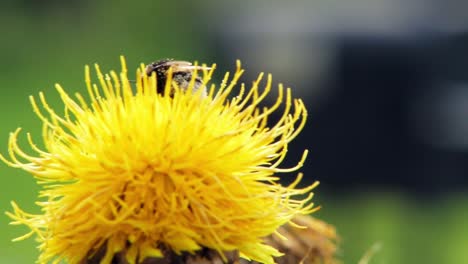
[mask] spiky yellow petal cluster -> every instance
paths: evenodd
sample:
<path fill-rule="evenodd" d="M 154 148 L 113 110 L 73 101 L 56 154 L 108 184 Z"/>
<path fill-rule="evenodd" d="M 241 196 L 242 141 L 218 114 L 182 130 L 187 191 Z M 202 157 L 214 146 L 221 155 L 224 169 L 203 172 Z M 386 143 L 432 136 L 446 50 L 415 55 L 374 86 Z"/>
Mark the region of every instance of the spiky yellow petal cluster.
<path fill-rule="evenodd" d="M 303 164 L 306 151 L 297 167 L 289 169 L 277 168 L 287 153 L 287 145 L 303 127 L 307 113 L 301 100 L 291 100 L 290 90 L 279 86 L 279 97 L 273 106 L 262 108 L 258 106 L 271 90 L 271 75 L 267 78 L 265 90 L 259 91 L 260 76 L 247 91 L 243 84 L 237 97 L 228 98 L 242 73 L 239 62 L 231 81 L 228 72 L 219 88 L 212 84 L 206 97 L 192 92 L 193 82 L 186 93 L 177 88 L 173 96 L 168 96 L 171 89 L 171 72 L 163 95 L 157 93 L 155 76 L 149 77 L 143 74 L 143 66 L 137 72 L 137 84 L 128 80 L 125 61 L 122 57 L 122 72 L 103 75 L 96 64 L 99 85 L 92 84 L 88 66 L 85 71 L 89 100 L 76 93 L 75 100 L 58 85 L 56 87 L 65 106 L 64 114 L 58 114 L 48 105 L 43 94 L 39 94 L 42 111 L 32 96 L 31 101 L 35 112 L 43 122 L 43 138 L 46 150 L 39 149 L 28 134 L 29 143 L 36 155 L 25 154 L 17 144 L 19 129 L 9 137 L 9 159 L 1 158 L 9 165 L 30 172 L 44 188 L 40 194 L 43 215 L 32 215 L 24 212 L 13 203 L 14 212 L 9 214 L 17 223 L 29 226 L 32 231 L 22 238 L 36 234 L 41 244 L 39 263 L 58 262 L 78 263 L 100 248 L 107 247 L 102 263 L 109 263 L 116 252 L 124 251 L 128 263 L 138 263 L 147 257 L 161 256 L 161 245 L 176 252 L 193 252 L 205 247 L 220 251 L 238 250 L 243 257 L 265 263 L 273 263 L 273 257 L 280 254 L 277 250 L 264 244 L 262 238 L 275 232 L 278 227 L 291 220 L 294 215 L 309 213 L 313 210 L 310 191 L 316 184 L 303 189 L 295 188 L 302 175 L 290 186 L 280 186 L 276 173 L 294 171 Z M 280 107 L 284 107 L 284 112 L 276 124 L 268 126 L 267 118 Z M 214 70 L 203 72 L 203 82 L 207 84 Z M 296 199 L 292 196 L 307 194 L 305 198 Z"/>

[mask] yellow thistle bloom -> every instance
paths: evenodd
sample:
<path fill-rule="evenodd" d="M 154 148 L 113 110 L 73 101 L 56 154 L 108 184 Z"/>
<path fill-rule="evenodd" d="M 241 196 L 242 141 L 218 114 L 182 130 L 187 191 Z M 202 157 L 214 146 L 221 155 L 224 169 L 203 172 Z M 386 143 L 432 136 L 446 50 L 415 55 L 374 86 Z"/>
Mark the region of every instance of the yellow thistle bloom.
<path fill-rule="evenodd" d="M 242 257 L 265 263 L 274 263 L 273 256 L 282 255 L 279 251 L 265 244 L 263 238 L 271 234 L 298 214 L 307 214 L 314 211 L 311 190 L 316 184 L 301 189 L 296 188 L 302 174 L 289 186 L 281 186 L 277 174 L 296 170 L 301 167 L 308 151 L 305 151 L 296 167 L 287 169 L 278 167 L 286 155 L 288 144 L 304 126 L 307 112 L 302 101 L 292 99 L 290 90 L 279 85 L 279 96 L 274 106 L 262 108 L 258 105 L 270 92 L 272 80 L 268 74 L 265 90 L 259 91 L 262 73 L 248 91 L 242 83 L 239 94 L 229 97 L 243 71 L 238 61 L 236 71 L 231 80 L 227 72 L 219 88 L 212 84 L 206 96 L 181 90 L 172 80 L 170 70 L 163 94 L 156 93 L 156 76 L 146 77 L 143 66 L 137 70 L 137 84 L 128 80 L 125 60 L 121 57 L 122 69 L 120 75 L 114 72 L 104 75 L 96 66 L 99 86 L 91 82 L 89 67 L 85 66 L 85 76 L 89 100 L 77 93 L 73 98 L 59 85 L 55 85 L 65 107 L 64 114 L 59 114 L 49 106 L 43 93 L 38 94 L 41 107 L 32 96 L 31 101 L 34 111 L 42 121 L 45 150 L 38 148 L 28 133 L 27 137 L 35 155 L 27 154 L 16 144 L 20 129 L 10 134 L 9 145 L 9 159 L 1 156 L 2 160 L 10 166 L 22 169 L 32 174 L 43 188 L 40 193 L 42 214 L 36 215 L 25 213 L 13 202 L 14 213 L 6 213 L 14 220 L 13 224 L 26 224 L 32 231 L 19 239 L 36 234 L 40 244 L 39 263 L 79 263 L 101 248 L 107 249 L 100 263 L 111 263 L 114 253 L 123 252 L 128 263 L 141 263 L 146 257 L 162 257 L 162 245 L 178 254 L 207 248 L 222 252 L 237 250 Z M 285 109 L 278 122 L 272 126 L 267 125 L 268 117 L 283 104 Z M 203 83 L 207 85 L 214 70 L 209 70 L 202 70 Z M 193 80 L 187 90 L 193 89 Z M 305 198 L 293 198 L 305 194 Z"/>

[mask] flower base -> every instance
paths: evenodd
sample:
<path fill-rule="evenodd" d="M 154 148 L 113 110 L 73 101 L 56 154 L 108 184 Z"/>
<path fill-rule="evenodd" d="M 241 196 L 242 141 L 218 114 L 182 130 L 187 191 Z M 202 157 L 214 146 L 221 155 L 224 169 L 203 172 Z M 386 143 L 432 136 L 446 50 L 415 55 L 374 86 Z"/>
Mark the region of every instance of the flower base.
<path fill-rule="evenodd" d="M 279 233 L 288 239 L 286 240 L 275 235 L 268 236 L 265 240 L 267 244 L 274 247 L 284 254 L 282 257 L 275 257 L 275 263 L 280 264 L 338 264 L 339 262 L 335 257 L 337 236 L 334 227 L 320 220 L 307 216 L 296 216 L 293 222 L 303 227 L 301 228 L 288 224 L 279 228 Z M 186 253 L 178 254 L 166 247 L 161 247 L 164 257 L 160 258 L 147 258 L 138 264 L 260 264 L 259 262 L 246 260 L 241 258 L 238 251 L 234 251 L 224 252 L 224 258 L 217 252 L 211 249 L 205 248 L 193 254 Z M 105 254 L 105 245 L 89 259 L 83 261 L 79 264 L 100 264 L 101 260 Z M 116 254 L 112 260 L 111 264 L 130 264 L 125 258 L 125 251 Z"/>

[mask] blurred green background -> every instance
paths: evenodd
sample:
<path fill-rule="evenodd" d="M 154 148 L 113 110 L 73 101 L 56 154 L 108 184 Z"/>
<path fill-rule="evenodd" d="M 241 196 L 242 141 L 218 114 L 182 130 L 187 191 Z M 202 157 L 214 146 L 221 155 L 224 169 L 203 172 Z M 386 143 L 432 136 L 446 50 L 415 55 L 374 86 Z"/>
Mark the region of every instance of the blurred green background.
<path fill-rule="evenodd" d="M 336 131 L 326 126 L 320 115 L 333 97 L 333 90 L 326 84 L 337 83 L 336 70 L 337 47 L 341 36 L 354 35 L 378 38 L 406 26 L 392 23 L 400 18 L 391 16 L 408 7 L 389 5 L 387 0 L 374 4 L 370 1 L 339 2 L 317 1 L 312 5 L 305 1 L 294 1 L 289 4 L 261 1 L 256 4 L 246 2 L 176 1 L 24 1 L 3 1 L 0 5 L 0 78 L 2 85 L 0 99 L 0 153 L 7 154 L 8 135 L 18 127 L 32 134 L 36 141 L 40 141 L 41 126 L 31 109 L 28 96 L 44 91 L 52 105 L 59 105 L 54 85 L 57 81 L 68 91 L 84 91 L 83 65 L 98 62 L 103 70 L 119 69 L 119 55 L 125 55 L 130 69 L 160 58 L 173 58 L 219 64 L 220 71 L 233 69 L 235 57 L 242 59 L 247 70 L 254 76 L 261 70 L 273 72 L 276 80 L 293 85 L 293 93 L 302 97 L 310 104 L 309 126 L 321 127 L 325 134 L 348 134 L 346 130 Z M 464 192 L 467 180 L 459 180 L 460 184 L 437 187 L 444 179 L 435 177 L 430 186 L 421 190 L 416 186 L 425 185 L 425 173 L 417 171 L 407 187 L 405 180 L 392 181 L 392 177 L 403 178 L 396 173 L 389 177 L 385 176 L 395 166 L 407 166 L 390 160 L 389 166 L 365 172 L 373 177 L 356 178 L 360 170 L 343 173 L 327 173 L 347 161 L 338 154 L 346 152 L 340 145 L 322 146 L 338 156 L 328 169 L 320 160 L 323 156 L 314 142 L 326 142 L 326 138 L 306 130 L 296 148 L 308 148 L 312 150 L 309 160 L 311 165 L 304 170 L 310 181 L 317 179 L 323 183 L 316 190 L 316 202 L 323 207 L 315 216 L 335 225 L 341 238 L 339 256 L 346 263 L 356 263 L 373 244 L 381 242 L 381 250 L 375 254 L 370 263 L 466 263 L 468 259 L 468 195 Z M 39 189 L 32 177 L 19 170 L 0 164 L 0 211 L 11 211 L 10 201 L 14 200 L 28 212 L 40 212 L 34 204 Z M 34 239 L 13 243 L 12 239 L 25 233 L 27 228 L 8 226 L 9 220 L 4 214 L 0 219 L 0 263 L 33 263 L 38 255 Z M 347 15 L 359 17 L 358 5 L 373 14 L 369 19 L 349 24 L 343 18 Z M 466 149 L 457 149 L 456 153 L 465 153 L 456 164 L 461 164 L 454 173 L 466 175 Z M 447 162 L 433 165 L 447 178 L 452 170 L 445 170 Z M 372 153 L 377 156 L 392 150 L 376 146 L 377 151 Z M 379 12 L 391 15 L 380 18 L 374 25 L 372 19 L 379 17 Z M 324 170 L 314 172 L 314 159 Z M 395 37 L 405 39 L 406 31 Z M 362 103 L 373 98 L 363 96 Z M 363 24 L 366 31 L 358 31 Z M 376 166 L 370 162 L 365 167 Z M 337 29 L 340 24 L 345 30 Z"/>

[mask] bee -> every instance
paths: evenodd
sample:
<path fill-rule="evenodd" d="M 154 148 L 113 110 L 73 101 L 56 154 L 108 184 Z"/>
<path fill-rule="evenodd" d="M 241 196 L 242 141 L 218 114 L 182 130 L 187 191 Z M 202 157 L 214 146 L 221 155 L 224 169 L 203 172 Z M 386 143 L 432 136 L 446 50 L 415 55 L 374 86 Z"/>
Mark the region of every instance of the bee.
<path fill-rule="evenodd" d="M 188 89 L 191 80 L 192 80 L 194 71 L 199 70 L 208 70 L 212 68 L 208 67 L 200 66 L 195 66 L 191 63 L 186 61 L 178 61 L 171 59 L 163 59 L 151 63 L 147 65 L 145 69 L 147 76 L 151 76 L 154 72 L 156 74 L 157 84 L 157 92 L 163 94 L 167 79 L 167 74 L 170 68 L 172 69 L 172 79 L 183 92 Z M 206 87 L 203 83 L 201 76 L 196 76 L 194 81 L 194 85 L 192 93 L 196 93 L 199 89 L 203 89 L 202 96 L 206 96 L 207 94 Z M 170 93 L 173 94 L 173 91 Z"/>

